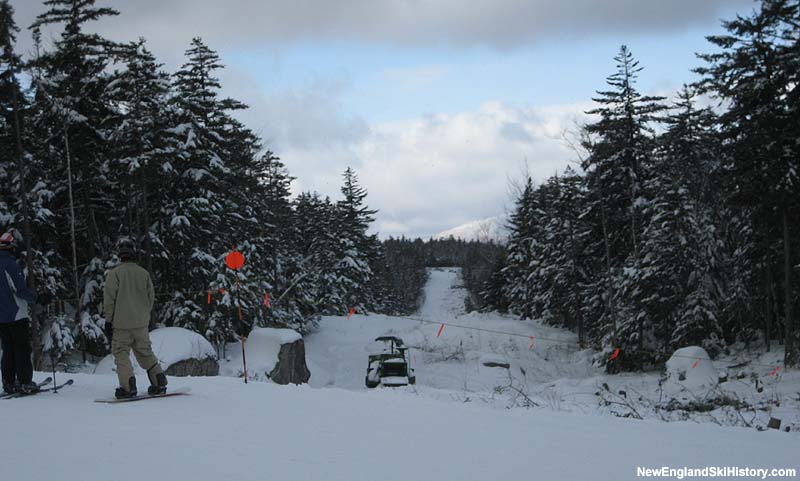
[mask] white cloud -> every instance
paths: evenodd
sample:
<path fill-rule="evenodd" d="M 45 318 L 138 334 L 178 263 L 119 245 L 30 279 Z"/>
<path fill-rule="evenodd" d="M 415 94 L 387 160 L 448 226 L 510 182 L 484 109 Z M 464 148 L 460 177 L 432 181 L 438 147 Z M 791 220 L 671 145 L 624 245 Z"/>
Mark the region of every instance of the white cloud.
<path fill-rule="evenodd" d="M 418 1 L 398 0 L 339 0 L 335 1 L 301 0 L 284 1 L 274 0 L 98 0 L 97 6 L 111 6 L 123 13 L 118 18 L 105 20 L 97 26 L 102 33 L 118 40 L 134 40 L 140 36 L 147 38 L 161 59 L 170 54 L 175 45 L 187 45 L 191 38 L 198 35 L 220 48 L 262 43 L 266 45 L 287 44 L 308 41 L 346 41 L 411 46 L 447 45 L 457 47 L 516 48 L 538 42 L 558 40 L 609 33 L 648 33 L 681 30 L 688 26 L 717 21 L 724 9 L 752 6 L 752 0 L 680 0 L 660 1 L 622 0 L 455 0 Z M 41 2 L 33 0 L 12 0 L 20 26 L 26 28 L 45 8 Z"/>
<path fill-rule="evenodd" d="M 369 191 L 368 204 L 380 210 L 376 230 L 384 236 L 393 235 L 426 236 L 475 219 L 501 214 L 508 203 L 508 178 L 521 175 L 524 164 L 535 179 L 542 180 L 565 168 L 576 156 L 559 136 L 578 118 L 582 118 L 586 105 L 571 105 L 541 108 L 486 101 L 473 111 L 450 115 L 440 114 L 371 125 L 365 134 L 349 143 L 330 148 L 326 146 L 292 147 L 281 153 L 292 171 L 298 177 L 297 190 L 313 189 L 327 195 L 337 196 L 342 171 L 349 165 L 355 168 L 362 184 Z"/>

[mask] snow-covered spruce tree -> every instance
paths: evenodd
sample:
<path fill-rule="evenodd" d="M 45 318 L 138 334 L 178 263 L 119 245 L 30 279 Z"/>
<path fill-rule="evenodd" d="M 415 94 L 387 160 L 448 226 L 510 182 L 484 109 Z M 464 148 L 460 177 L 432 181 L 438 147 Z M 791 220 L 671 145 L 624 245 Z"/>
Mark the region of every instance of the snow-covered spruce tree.
<path fill-rule="evenodd" d="M 115 203 L 122 207 L 123 213 L 118 219 L 119 224 L 113 228 L 111 236 L 124 236 L 139 240 L 142 264 L 150 272 L 156 286 L 160 286 L 166 262 L 153 263 L 154 259 L 165 261 L 170 259 L 162 237 L 166 227 L 161 208 L 166 203 L 170 193 L 168 189 L 174 181 L 173 161 L 178 151 L 178 141 L 172 130 L 176 117 L 174 105 L 170 102 L 171 92 L 170 77 L 147 49 L 144 40 L 129 44 L 122 58 L 125 68 L 116 72 L 108 90 L 114 112 L 108 121 L 112 126 L 109 138 L 112 142 L 113 159 L 109 169 L 120 186 L 119 195 Z"/>
<path fill-rule="evenodd" d="M 703 345 L 712 355 L 720 349 L 722 341 L 721 319 L 723 295 L 722 289 L 726 282 L 723 273 L 725 246 L 720 234 L 718 204 L 714 199 L 717 192 L 711 181 L 717 169 L 720 153 L 719 138 L 714 129 L 715 115 L 708 109 L 696 109 L 694 105 L 694 93 L 686 87 L 679 93 L 673 114 L 666 119 L 669 127 L 660 140 L 661 145 L 646 189 L 650 201 L 645 209 L 649 223 L 644 233 L 645 243 L 641 263 L 652 285 L 640 288 L 645 295 L 638 303 L 657 326 L 664 326 L 661 334 L 664 345 L 664 362 L 674 349 L 691 345 Z"/>
<path fill-rule="evenodd" d="M 636 307 L 627 303 L 641 273 L 637 272 L 641 251 L 643 187 L 654 146 L 652 124 L 664 108 L 661 97 L 644 96 L 636 90 L 635 83 L 641 68 L 624 44 L 616 57 L 617 71 L 606 79 L 610 90 L 600 91 L 594 101 L 600 105 L 587 113 L 599 116 L 599 120 L 585 127 L 588 137 L 585 146 L 589 154 L 583 162 L 588 195 L 586 209 L 582 216 L 589 224 L 591 231 L 590 238 L 596 241 L 589 251 L 596 261 L 591 282 L 587 283 L 587 298 L 592 299 L 600 292 L 604 298 L 604 309 L 598 312 L 584 312 L 592 317 L 585 320 L 599 326 L 606 355 L 616 348 L 622 349 L 615 368 L 640 369 L 648 356 L 644 354 L 645 338 L 653 338 L 653 326 L 649 319 L 636 314 Z"/>
<path fill-rule="evenodd" d="M 541 317 L 547 322 L 575 330 L 579 335 L 580 342 L 584 342 L 586 335 L 582 320 L 582 299 L 581 286 L 587 281 L 584 254 L 584 236 L 585 228 L 580 218 L 583 207 L 582 179 L 569 167 L 563 175 L 550 178 L 547 183 L 540 187 L 541 197 L 547 201 L 544 210 L 542 237 L 537 244 L 541 247 L 534 252 L 529 274 L 537 317 Z"/>
<path fill-rule="evenodd" d="M 209 285 L 223 266 L 222 257 L 235 245 L 236 239 L 225 237 L 226 225 L 223 218 L 226 208 L 223 187 L 230 170 L 226 164 L 220 118 L 225 115 L 223 102 L 218 98 L 219 82 L 213 73 L 222 67 L 217 54 L 206 46 L 200 38 L 195 38 L 186 52 L 187 61 L 174 76 L 174 104 L 178 124 L 170 131 L 178 137 L 179 145 L 171 165 L 175 175 L 170 176 L 169 196 L 161 207 L 161 216 L 165 224 L 162 238 L 168 247 L 169 263 L 163 278 L 162 289 L 171 294 L 163 306 L 161 317 L 166 324 L 198 330 L 206 315 L 202 307 Z"/>
<path fill-rule="evenodd" d="M 77 348 L 77 344 L 73 336 L 74 329 L 72 320 L 67 315 L 63 314 L 57 314 L 50 319 L 49 326 L 44 334 L 43 345 L 43 352 L 55 363 L 61 362 L 72 352 Z"/>
<path fill-rule="evenodd" d="M 528 265 L 524 267 L 526 290 L 531 318 L 542 318 L 551 323 L 558 316 L 549 310 L 559 302 L 558 295 L 559 287 L 553 285 L 553 272 L 554 266 L 551 262 L 551 258 L 557 248 L 551 241 L 551 222 L 555 216 L 553 210 L 558 187 L 557 180 L 552 178 L 534 190 L 532 197 L 533 201 L 529 214 L 529 222 L 531 241 Z"/>
<path fill-rule="evenodd" d="M 304 333 L 315 326 L 317 321 L 313 290 L 309 270 L 298 242 L 301 234 L 293 221 L 295 215 L 292 209 L 290 185 L 294 178 L 289 173 L 284 164 L 272 152 L 268 151 L 259 157 L 254 166 L 255 177 L 260 191 L 257 208 L 260 215 L 260 224 L 262 231 L 259 245 L 262 250 L 261 277 L 263 292 L 270 295 L 270 305 L 268 309 L 263 309 L 264 315 L 261 319 L 261 324 L 292 328 Z"/>
<path fill-rule="evenodd" d="M 372 270 L 370 264 L 378 253 L 378 242 L 376 236 L 367 234 L 368 227 L 374 220 L 373 216 L 377 211 L 369 209 L 364 203 L 367 193 L 358 183 L 357 175 L 349 166 L 343 175 L 344 182 L 341 191 L 344 198 L 336 204 L 338 216 L 339 234 L 335 271 L 337 276 L 337 289 L 341 291 L 343 304 L 348 309 L 355 309 L 360 312 L 373 309 L 374 295 L 371 289 Z"/>
<path fill-rule="evenodd" d="M 49 9 L 37 17 L 32 27 L 36 31 L 43 26 L 62 25 L 63 30 L 51 51 L 39 52 L 32 62 L 37 115 L 36 121 L 42 135 L 39 152 L 44 156 L 41 160 L 52 168 L 51 190 L 56 193 L 55 203 L 69 206 L 68 197 L 72 190 L 75 205 L 76 247 L 79 264 L 103 265 L 112 246 L 108 234 L 119 213 L 113 203 L 113 194 L 118 187 L 108 175 L 110 157 L 104 122 L 110 115 L 107 87 L 110 81 L 108 67 L 121 47 L 97 34 L 85 33 L 87 25 L 104 17 L 118 15 L 118 11 L 108 8 L 95 8 L 93 0 L 49 0 L 44 3 Z M 102 299 L 84 293 L 85 283 L 79 279 L 73 288 L 78 295 L 78 329 L 85 348 L 103 355 L 105 342 L 86 344 L 94 333 L 103 330 L 93 321 L 100 318 Z M 60 236 L 59 252 L 67 259 L 72 259 L 71 240 L 66 236 Z M 62 217 L 56 227 L 61 232 L 70 232 L 69 218 Z M 71 168 L 72 182 L 63 176 L 68 161 Z"/>
<path fill-rule="evenodd" d="M 348 309 L 343 299 L 343 292 L 338 287 L 338 277 L 335 270 L 338 260 L 336 250 L 339 244 L 339 222 L 335 206 L 329 198 L 321 199 L 317 193 L 301 193 L 294 202 L 295 217 L 293 222 L 297 237 L 297 244 L 310 285 L 309 295 L 320 313 L 328 315 L 340 315 Z"/>
<path fill-rule="evenodd" d="M 501 271 L 505 281 L 502 295 L 508 300 L 508 311 L 527 319 L 531 317 L 531 310 L 527 278 L 532 252 L 532 232 L 534 193 L 533 180 L 529 177 L 524 188 L 516 202 L 514 210 L 510 216 L 508 225 L 509 235 L 509 241 L 507 247 L 507 257 L 505 265 Z"/>
<path fill-rule="evenodd" d="M 774 335 L 771 329 L 773 310 L 782 314 L 786 366 L 796 366 L 800 360 L 800 345 L 795 318 L 795 310 L 800 296 L 796 280 L 796 241 L 800 224 L 800 148 L 796 141 L 800 134 L 800 112 L 798 106 L 798 89 L 800 57 L 797 32 L 800 21 L 800 5 L 794 0 L 763 0 L 759 8 L 747 17 L 741 16 L 722 24 L 728 33 L 706 38 L 720 50 L 714 53 L 699 55 L 706 65 L 695 70 L 704 77 L 699 84 L 703 90 L 714 95 L 727 105 L 720 117 L 722 130 L 730 150 L 724 169 L 728 174 L 729 197 L 734 205 L 750 209 L 752 228 L 756 241 L 750 253 L 762 266 L 764 280 L 760 283 L 764 309 L 762 320 L 767 340 Z"/>

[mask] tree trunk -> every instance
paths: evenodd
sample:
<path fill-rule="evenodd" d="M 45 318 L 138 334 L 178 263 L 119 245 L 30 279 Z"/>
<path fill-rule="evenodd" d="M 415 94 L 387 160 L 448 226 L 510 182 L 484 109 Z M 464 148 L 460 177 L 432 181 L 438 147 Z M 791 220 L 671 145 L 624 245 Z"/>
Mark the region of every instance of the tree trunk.
<path fill-rule="evenodd" d="M 770 342 L 772 333 L 772 304 L 771 295 L 772 291 L 771 286 L 772 281 L 771 264 L 768 253 L 765 256 L 765 283 L 764 287 L 765 297 L 765 322 L 764 326 L 766 347 L 768 353 L 772 347 Z"/>
<path fill-rule="evenodd" d="M 789 232 L 788 207 L 784 207 L 782 212 L 783 216 L 784 269 L 785 279 L 784 285 L 785 293 L 785 356 L 784 363 L 786 367 L 795 367 L 798 361 L 795 343 L 795 330 L 793 312 L 792 265 L 791 248 Z"/>
<path fill-rule="evenodd" d="M 75 296 L 75 308 L 76 324 L 80 332 L 80 339 L 82 354 L 82 359 L 85 364 L 86 361 L 86 354 L 87 344 L 84 330 L 80 320 L 81 301 L 77 259 L 77 253 L 75 229 L 75 222 L 74 201 L 72 183 L 72 172 L 68 133 L 66 124 L 64 130 L 64 139 L 67 167 L 69 204 L 70 214 L 70 229 L 72 249 L 72 255 Z"/>
<path fill-rule="evenodd" d="M 19 117 L 19 110 L 16 86 L 12 86 L 12 111 L 15 133 L 17 161 L 19 178 L 18 185 L 18 196 L 20 200 L 21 206 L 25 252 L 25 263 L 27 271 L 27 284 L 35 293 L 36 285 L 32 251 L 32 233 L 30 209 L 27 197 L 26 176 L 27 171 L 24 159 L 24 152 L 21 137 L 21 123 Z M 43 361 L 42 350 L 42 341 L 38 316 L 34 305 L 29 311 L 33 352 L 34 368 L 40 369 Z M 15 83 L 15 71 L 13 61 L 10 66 L 12 83 Z"/>
<path fill-rule="evenodd" d="M 146 169 L 149 164 L 141 166 L 140 175 L 142 194 L 142 206 L 143 226 L 144 262 L 146 269 L 153 278 L 152 265 L 152 247 L 151 242 L 149 209 L 148 196 Z M 154 303 L 151 312 L 150 328 L 154 329 L 158 322 L 156 314 L 156 303 Z M 141 154 L 141 146 L 140 151 Z"/>
<path fill-rule="evenodd" d="M 612 343 L 615 347 L 617 343 L 617 322 L 614 310 L 613 296 L 614 296 L 612 280 L 611 261 L 610 254 L 611 252 L 605 208 L 601 201 L 601 218 L 603 231 L 605 252 L 605 257 L 607 273 L 607 288 L 606 311 L 608 316 L 611 317 L 612 323 Z"/>

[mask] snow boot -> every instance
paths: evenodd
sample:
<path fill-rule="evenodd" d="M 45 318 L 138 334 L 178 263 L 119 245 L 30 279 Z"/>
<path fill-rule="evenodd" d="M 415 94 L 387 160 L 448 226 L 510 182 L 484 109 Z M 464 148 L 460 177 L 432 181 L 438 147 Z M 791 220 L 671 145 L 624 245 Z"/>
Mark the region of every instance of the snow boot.
<path fill-rule="evenodd" d="M 40 389 L 37 383 L 29 382 L 29 383 L 25 383 L 20 386 L 19 388 L 19 392 L 21 392 L 25 394 L 32 394 L 38 392 Z"/>
<path fill-rule="evenodd" d="M 135 397 L 138 393 L 136 385 L 136 379 L 132 376 L 129 380 L 129 389 L 127 390 L 121 387 L 118 387 L 115 392 L 115 397 L 118 399 L 123 399 Z"/>
<path fill-rule="evenodd" d="M 151 379 L 151 384 L 148 389 L 148 395 L 162 395 L 166 393 L 167 379 L 164 373 L 159 373 L 155 375 L 155 379 Z"/>
<path fill-rule="evenodd" d="M 19 391 L 19 387 L 15 384 L 4 384 L 3 386 L 3 390 L 2 395 L 9 395 L 17 393 Z"/>

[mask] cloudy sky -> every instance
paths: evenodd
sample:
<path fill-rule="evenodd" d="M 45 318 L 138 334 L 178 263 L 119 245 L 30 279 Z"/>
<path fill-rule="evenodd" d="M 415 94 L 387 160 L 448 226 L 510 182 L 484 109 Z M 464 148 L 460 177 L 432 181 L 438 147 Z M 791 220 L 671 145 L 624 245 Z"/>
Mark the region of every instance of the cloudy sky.
<path fill-rule="evenodd" d="M 751 10 L 755 4 L 748 0 L 102 0 L 96 5 L 115 7 L 122 15 L 99 23 L 97 30 L 110 38 L 127 41 L 142 36 L 170 72 L 178 68 L 191 38 L 198 35 L 220 54 L 227 68 L 221 74 L 225 94 L 252 106 L 238 116 L 282 158 L 296 178 L 294 191 L 313 190 L 336 198 L 344 169 L 352 165 L 369 194 L 368 204 L 380 210 L 374 230 L 382 235 L 427 236 L 470 221 L 503 214 L 509 205 L 508 182 L 528 172 L 540 181 L 564 168 L 576 159 L 565 139 L 591 106 L 591 97 L 614 70 L 613 55 L 626 43 L 645 68 L 638 85 L 644 92 L 668 95 L 695 78 L 689 69 L 699 64 L 693 53 L 710 50 L 704 36 L 721 32 L 720 20 Z M 44 8 L 38 0 L 12 0 L 20 26 L 27 27 Z M 19 36 L 22 51 L 31 48 L 27 30 Z"/>

